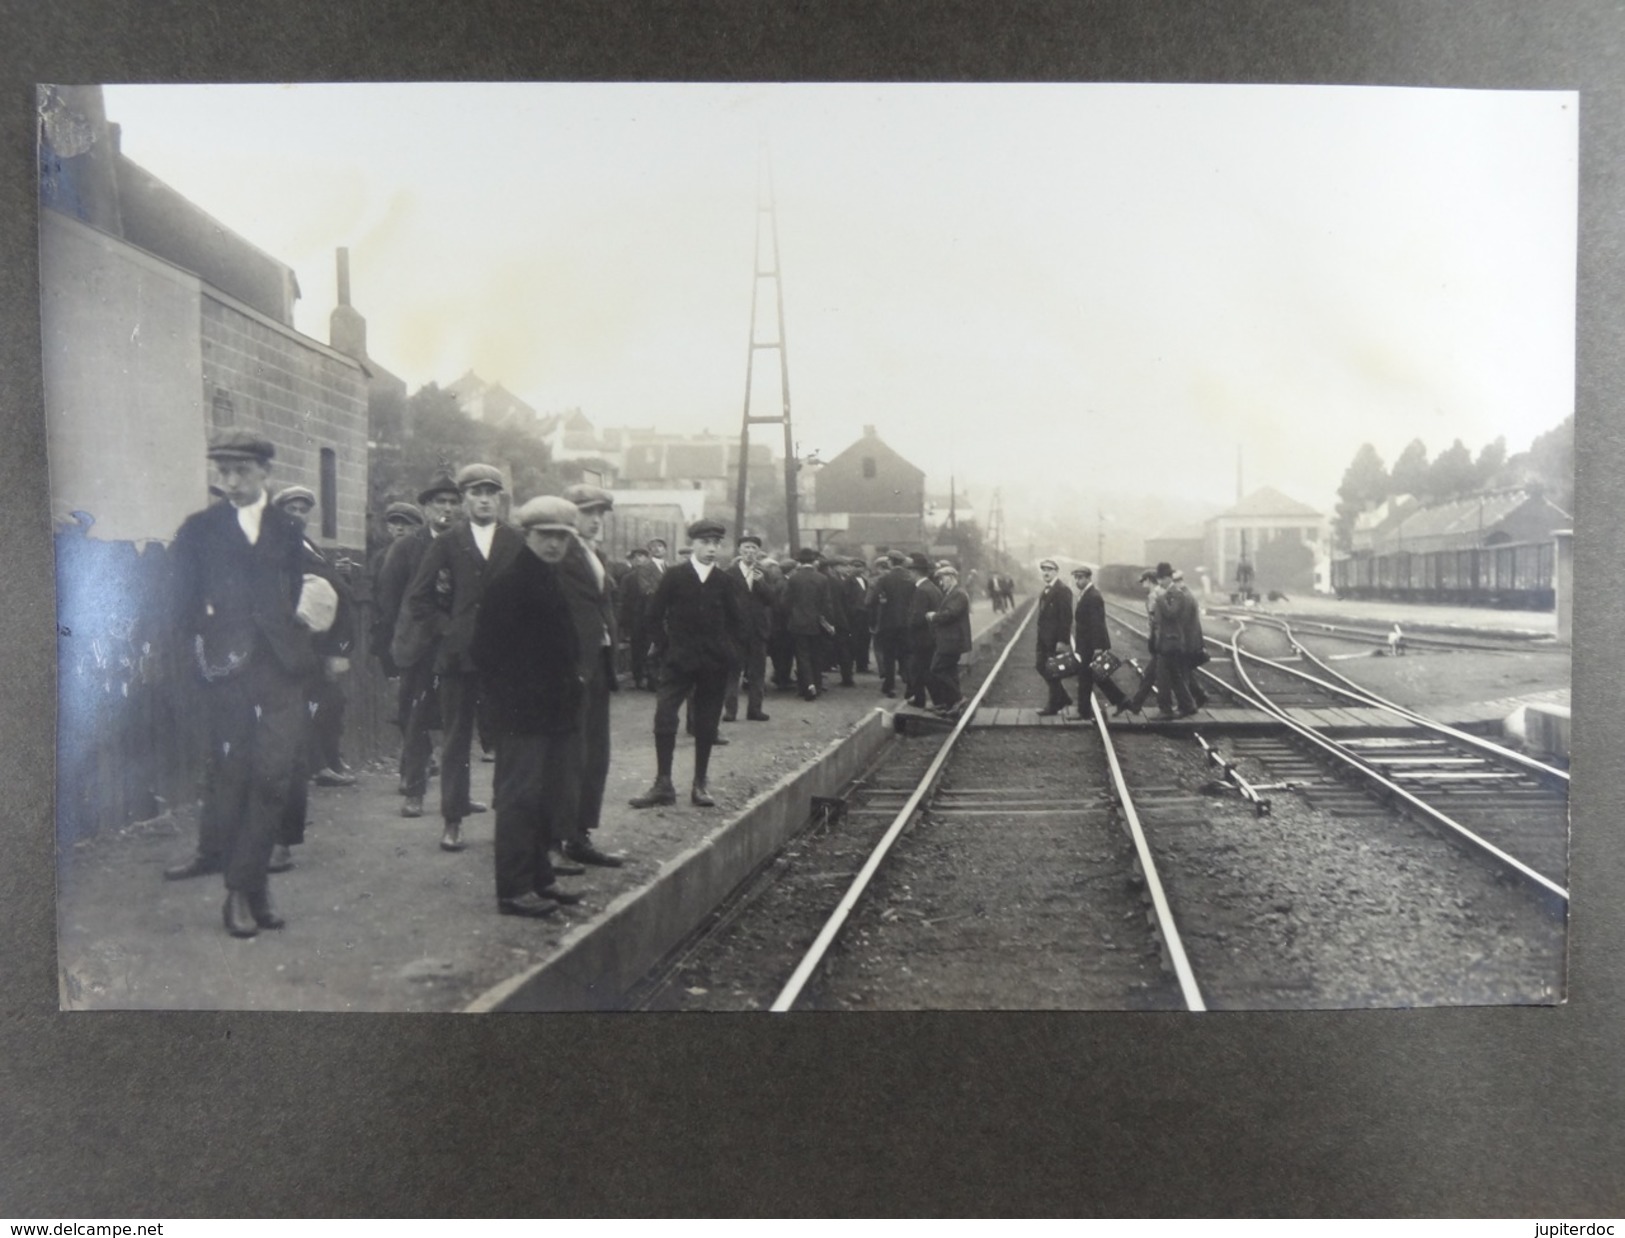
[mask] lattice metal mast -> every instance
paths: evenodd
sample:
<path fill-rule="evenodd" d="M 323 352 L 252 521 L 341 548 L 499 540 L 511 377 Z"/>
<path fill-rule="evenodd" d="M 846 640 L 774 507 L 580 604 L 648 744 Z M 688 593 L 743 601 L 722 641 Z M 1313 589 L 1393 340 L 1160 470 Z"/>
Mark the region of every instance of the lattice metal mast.
<path fill-rule="evenodd" d="M 736 533 L 744 531 L 748 489 L 750 428 L 754 424 L 779 424 L 783 425 L 787 537 L 792 552 L 799 548 L 797 477 L 798 467 L 793 440 L 785 326 L 774 189 L 770 159 L 764 150 L 759 168 L 749 342 L 739 458 L 736 511 Z M 777 351 L 781 378 L 781 411 L 775 415 L 753 415 L 752 394 L 756 353 L 765 350 Z M 773 281 L 777 331 L 774 341 L 758 340 L 759 296 L 763 280 Z M 770 240 L 770 266 L 763 268 L 762 247 L 764 216 Z"/>

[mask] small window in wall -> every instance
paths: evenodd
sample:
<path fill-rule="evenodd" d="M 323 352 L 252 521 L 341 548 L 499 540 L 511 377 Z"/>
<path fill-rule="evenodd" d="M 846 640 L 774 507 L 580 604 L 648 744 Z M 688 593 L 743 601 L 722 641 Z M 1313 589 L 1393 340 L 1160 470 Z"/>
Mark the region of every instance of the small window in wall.
<path fill-rule="evenodd" d="M 862 474 L 865 479 L 872 479 L 876 477 L 876 462 L 874 457 L 870 456 L 864 456 L 862 462 Z"/>
<path fill-rule="evenodd" d="M 337 539 L 337 487 L 336 454 L 332 448 L 322 448 L 320 452 L 320 484 L 321 536 L 326 539 Z"/>

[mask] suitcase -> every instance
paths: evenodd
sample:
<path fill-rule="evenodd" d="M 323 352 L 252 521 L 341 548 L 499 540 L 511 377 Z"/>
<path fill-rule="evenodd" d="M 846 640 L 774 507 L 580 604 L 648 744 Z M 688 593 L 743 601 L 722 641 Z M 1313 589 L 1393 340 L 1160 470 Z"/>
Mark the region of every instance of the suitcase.
<path fill-rule="evenodd" d="M 1091 677 L 1103 690 L 1110 699 L 1111 693 L 1104 685 L 1111 684 L 1126 698 L 1132 698 L 1139 690 L 1142 680 L 1141 672 L 1131 663 L 1119 658 L 1113 651 L 1106 649 L 1096 653 L 1089 665 Z"/>

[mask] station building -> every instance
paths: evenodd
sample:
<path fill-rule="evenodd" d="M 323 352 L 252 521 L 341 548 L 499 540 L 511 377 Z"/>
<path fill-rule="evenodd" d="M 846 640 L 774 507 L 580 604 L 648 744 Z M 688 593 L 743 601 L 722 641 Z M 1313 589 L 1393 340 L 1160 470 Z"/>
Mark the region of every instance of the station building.
<path fill-rule="evenodd" d="M 833 543 L 851 552 L 871 556 L 880 546 L 905 550 L 925 549 L 927 532 L 924 472 L 885 443 L 871 426 L 865 426 L 861 438 L 821 466 L 811 484 L 814 519 L 802 518 L 807 527 L 816 527 L 816 515 L 845 517 L 831 524 L 846 526 L 832 536 Z"/>
<path fill-rule="evenodd" d="M 1205 522 L 1204 559 L 1215 588 L 1222 592 L 1234 589 L 1238 562 L 1245 556 L 1254 568 L 1253 589 L 1261 591 L 1277 590 L 1289 594 L 1327 588 L 1330 577 L 1330 542 L 1325 514 L 1268 486 L 1256 490 Z"/>
<path fill-rule="evenodd" d="M 362 360 L 296 331 L 292 312 L 300 290 L 293 270 L 212 217 L 120 152 L 118 127 L 108 122 L 100 87 L 46 87 L 41 89 L 41 305 L 47 435 L 54 507 L 94 539 L 135 543 L 167 542 L 187 515 L 205 505 L 209 478 L 204 446 L 212 431 L 231 426 L 249 427 L 275 444 L 274 483 L 308 485 L 321 499 L 311 533 L 330 546 L 362 547 L 366 539 L 369 372 Z"/>

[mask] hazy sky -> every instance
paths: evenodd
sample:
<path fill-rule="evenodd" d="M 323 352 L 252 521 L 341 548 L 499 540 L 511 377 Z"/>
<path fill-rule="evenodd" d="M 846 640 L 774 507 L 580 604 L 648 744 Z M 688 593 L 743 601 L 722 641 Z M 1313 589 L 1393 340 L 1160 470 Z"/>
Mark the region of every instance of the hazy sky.
<path fill-rule="evenodd" d="M 737 433 L 743 405 L 760 143 L 772 143 L 793 413 L 802 450 L 834 455 L 870 424 L 944 488 L 949 468 L 1019 497 L 1062 477 L 1089 490 L 1158 486 L 1222 504 L 1234 497 L 1236 445 L 1245 447 L 1247 489 L 1267 483 L 1329 510 L 1342 471 L 1363 440 L 1389 461 L 1416 435 L 1436 454 L 1458 435 L 1473 449 L 1503 433 L 1514 451 L 1573 411 L 1578 101 L 1574 93 L 1305 87 L 1298 86 L 525 85 L 109 86 L 106 105 L 128 155 L 299 273 L 298 327 L 324 341 L 335 296 L 334 247 L 350 246 L 354 304 L 368 319 L 370 353 L 415 387 L 474 369 L 545 411 L 578 406 L 596 423 Z M 767 352 L 769 390 L 761 412 L 776 411 L 778 374 Z"/>

